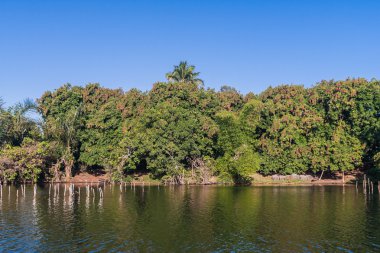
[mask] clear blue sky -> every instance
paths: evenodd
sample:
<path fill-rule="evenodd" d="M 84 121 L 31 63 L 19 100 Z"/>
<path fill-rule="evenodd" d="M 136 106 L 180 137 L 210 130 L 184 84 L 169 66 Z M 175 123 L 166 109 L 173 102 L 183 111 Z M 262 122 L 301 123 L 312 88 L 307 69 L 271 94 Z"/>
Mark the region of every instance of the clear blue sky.
<path fill-rule="evenodd" d="M 135 87 L 147 91 L 155 81 L 164 81 L 165 73 L 181 60 L 187 60 L 196 66 L 207 87 L 218 88 L 226 83 L 245 93 L 251 91 L 258 93 L 267 87 L 284 83 L 303 84 L 308 87 L 323 79 L 342 79 L 349 77 L 380 78 L 380 0 L 327 0 L 290 0 L 232 1 L 216 0 L 169 1 L 165 0 L 105 1 L 91 0 L 40 1 L 30 0 L 0 0 L 0 96 L 10 105 L 27 97 L 38 98 L 45 90 L 52 90 L 67 82 L 77 85 L 84 85 L 89 82 L 98 82 L 107 87 L 128 89 Z"/>

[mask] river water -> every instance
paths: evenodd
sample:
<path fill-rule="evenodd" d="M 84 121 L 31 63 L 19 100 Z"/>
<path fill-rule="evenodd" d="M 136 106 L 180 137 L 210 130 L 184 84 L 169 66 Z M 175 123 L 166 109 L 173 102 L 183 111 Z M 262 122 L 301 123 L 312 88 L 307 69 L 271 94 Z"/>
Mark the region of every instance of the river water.
<path fill-rule="evenodd" d="M 369 194 L 353 186 L 288 186 L 252 187 L 214 186 L 141 186 L 137 187 L 113 185 L 97 186 L 75 185 L 57 185 L 31 186 L 24 187 L 2 186 L 0 201 L 0 251 L 35 252 L 232 252 L 380 252 L 380 198 L 376 188 L 373 194 Z"/>

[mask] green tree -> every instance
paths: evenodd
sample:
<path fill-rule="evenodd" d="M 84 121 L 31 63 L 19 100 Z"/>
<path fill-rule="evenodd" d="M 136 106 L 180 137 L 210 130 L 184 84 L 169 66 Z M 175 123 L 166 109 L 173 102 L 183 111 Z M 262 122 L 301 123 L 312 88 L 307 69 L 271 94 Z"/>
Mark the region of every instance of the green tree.
<path fill-rule="evenodd" d="M 308 171 L 310 167 L 310 150 L 309 141 L 318 127 L 320 127 L 323 120 L 322 116 L 312 107 L 308 100 L 308 91 L 303 86 L 291 85 L 284 85 L 274 88 L 269 88 L 264 92 L 260 96 L 264 104 L 263 128 L 267 128 L 262 134 L 260 138 L 260 151 L 263 155 L 263 162 L 261 171 L 266 174 L 271 173 L 291 174 L 294 173 L 304 173 Z"/>
<path fill-rule="evenodd" d="M 59 144 L 59 148 L 56 150 L 59 154 L 59 158 L 56 163 L 54 171 L 54 176 L 56 179 L 60 178 L 60 171 L 62 166 L 64 170 L 66 181 L 71 178 L 74 165 L 77 160 L 80 147 L 79 131 L 83 126 L 82 112 L 83 104 L 82 88 L 78 87 L 72 87 L 69 83 L 52 92 L 46 92 L 38 101 L 39 111 L 40 111 L 45 122 L 45 126 L 44 126 L 46 138 Z"/>
<path fill-rule="evenodd" d="M 0 151 L 0 181 L 7 182 L 21 181 L 24 182 L 36 182 L 49 174 L 48 170 L 55 158 L 52 156 L 54 147 L 47 142 L 37 142 L 29 138 L 25 138 L 21 146 L 15 146 L 7 145 L 4 149 Z"/>
<path fill-rule="evenodd" d="M 217 168 L 222 177 L 225 176 L 231 176 L 232 180 L 237 183 L 250 183 L 250 176 L 254 173 L 259 170 L 261 159 L 254 146 L 254 142 L 250 137 L 249 133 L 245 131 L 246 129 L 243 122 L 247 121 L 246 114 L 237 114 L 232 112 L 222 111 L 216 115 L 216 121 L 219 127 L 218 142 L 218 149 L 220 157 L 217 160 Z"/>
<path fill-rule="evenodd" d="M 216 174 L 239 183 L 250 182 L 252 174 L 256 172 L 267 174 L 275 173 L 286 174 L 312 172 L 322 177 L 324 172 L 343 173 L 356 169 L 376 168 L 380 149 L 380 82 L 376 80 L 350 79 L 339 81 L 323 81 L 310 88 L 297 85 L 284 85 L 270 87 L 259 95 L 251 93 L 244 96 L 231 86 L 223 86 L 219 92 L 204 87 L 194 67 L 182 62 L 167 74 L 168 82 L 155 83 L 150 91 L 142 92 L 134 88 L 126 92 L 120 89 L 106 89 L 97 84 L 89 84 L 84 87 L 64 85 L 56 90 L 45 92 L 38 101 L 38 110 L 42 116 L 42 125 L 35 121 L 27 113 L 36 107 L 30 100 L 6 109 L 0 99 L 0 148 L 4 178 L 15 180 L 34 180 L 42 175 L 59 179 L 63 173 L 68 181 L 77 168 L 89 172 L 107 172 L 113 180 L 123 180 L 126 175 L 137 171 L 149 173 L 168 182 L 181 184 L 190 182 L 207 183 L 212 174 Z M 27 167 L 28 163 L 35 164 L 29 157 L 39 154 L 33 151 L 46 142 L 51 149 L 49 159 L 42 155 L 41 166 L 56 166 L 43 168 L 39 173 L 37 167 Z M 23 169 L 16 172 L 7 165 L 16 165 Z"/>
<path fill-rule="evenodd" d="M 112 168 L 117 166 L 120 156 L 120 142 L 122 138 L 122 112 L 123 94 L 122 90 L 113 90 L 99 87 L 99 84 L 88 84 L 82 91 L 83 96 L 82 119 L 84 122 L 84 127 L 81 128 L 78 133 L 81 144 L 80 150 L 79 161 L 90 168 L 106 168 L 109 172 Z"/>
<path fill-rule="evenodd" d="M 55 119 L 51 118 L 46 125 L 46 133 L 48 137 L 53 140 L 59 144 L 59 151 L 60 157 L 56 164 L 55 177 L 59 177 L 58 171 L 61 166 L 63 166 L 65 171 L 65 175 L 66 181 L 69 181 L 72 175 L 73 168 L 76 161 L 75 153 L 79 145 L 78 130 L 80 126 L 81 108 L 80 106 L 70 110 L 64 115 Z"/>
<path fill-rule="evenodd" d="M 37 123 L 35 120 L 28 116 L 28 113 L 36 110 L 36 104 L 32 101 L 30 99 L 26 99 L 23 103 L 17 103 L 16 105 L 11 107 L 6 110 L 4 109 L 0 109 L 0 119 L 1 129 L 0 134 L 1 138 L 0 142 L 0 146 L 6 143 L 13 145 L 18 146 L 22 143 L 24 138 L 29 137 L 36 137 L 39 135 L 39 131 Z"/>
<path fill-rule="evenodd" d="M 223 85 L 217 94 L 220 105 L 220 106 L 223 110 L 230 111 L 237 111 L 241 109 L 244 103 L 244 101 L 243 97 L 235 88 L 225 85 Z"/>
<path fill-rule="evenodd" d="M 185 182 L 185 174 L 191 170 L 191 162 L 197 159 L 212 155 L 213 151 L 213 138 L 216 133 L 216 126 L 211 119 L 198 112 L 179 107 L 175 107 L 169 103 L 164 102 L 148 110 L 136 121 L 131 122 L 130 129 L 126 134 L 124 142 L 128 144 L 128 152 L 133 151 L 130 159 L 135 162 L 133 168 L 140 166 L 145 163 L 146 168 L 158 176 L 167 175 L 171 177 L 172 182 L 182 184 Z"/>
<path fill-rule="evenodd" d="M 337 127 L 333 133 L 331 143 L 331 158 L 330 171 L 340 171 L 343 175 L 342 180 L 345 180 L 344 176 L 344 172 L 353 170 L 359 168 L 362 164 L 363 145 L 360 143 L 359 139 L 351 135 L 345 130 L 346 126 L 344 122 L 340 120 Z"/>
<path fill-rule="evenodd" d="M 374 154 L 380 150 L 380 119 L 379 115 L 380 107 L 380 82 L 376 80 L 367 81 L 366 79 L 360 78 L 356 79 L 349 79 L 342 81 L 323 81 L 316 86 L 312 91 L 315 95 L 317 101 L 316 106 L 319 111 L 324 114 L 325 124 L 326 129 L 331 132 L 342 119 L 346 125 L 346 130 L 349 134 L 358 138 L 365 146 L 365 152 L 363 157 L 363 161 L 370 165 Z"/>
<path fill-rule="evenodd" d="M 0 96 L 0 149 L 5 142 L 6 136 L 6 121 L 4 117 L 5 116 L 4 114 L 5 112 L 3 99 Z"/>

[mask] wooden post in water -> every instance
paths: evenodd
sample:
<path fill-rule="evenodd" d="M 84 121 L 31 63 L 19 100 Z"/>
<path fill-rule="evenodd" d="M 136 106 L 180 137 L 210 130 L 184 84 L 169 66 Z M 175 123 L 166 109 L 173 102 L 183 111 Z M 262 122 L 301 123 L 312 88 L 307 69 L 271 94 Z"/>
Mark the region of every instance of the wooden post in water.
<path fill-rule="evenodd" d="M 99 192 L 99 200 L 98 205 L 101 206 L 103 205 L 103 192 L 102 187 L 100 187 L 98 188 Z"/>
<path fill-rule="evenodd" d="M 371 193 L 371 183 L 369 178 L 367 178 L 368 192 Z"/>
<path fill-rule="evenodd" d="M 100 186 L 99 189 L 100 198 L 104 197 L 103 196 L 102 188 Z"/>
<path fill-rule="evenodd" d="M 370 180 L 371 179 L 367 178 L 369 191 L 371 194 L 371 187 Z"/>
<path fill-rule="evenodd" d="M 36 205 L 36 197 L 37 185 L 34 184 L 33 195 L 33 207 L 37 206 Z"/>

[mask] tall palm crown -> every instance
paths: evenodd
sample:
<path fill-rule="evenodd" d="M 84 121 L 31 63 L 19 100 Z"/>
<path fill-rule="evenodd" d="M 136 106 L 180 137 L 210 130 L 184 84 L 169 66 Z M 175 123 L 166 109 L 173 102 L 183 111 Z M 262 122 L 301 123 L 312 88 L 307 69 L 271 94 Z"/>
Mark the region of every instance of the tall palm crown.
<path fill-rule="evenodd" d="M 193 83 L 199 84 L 203 84 L 203 80 L 198 78 L 196 77 L 198 77 L 200 73 L 198 72 L 194 72 L 195 66 L 191 65 L 190 65 L 185 61 L 181 61 L 179 65 L 178 66 L 174 66 L 174 70 L 171 72 L 166 74 L 166 78 L 171 82 Z"/>
<path fill-rule="evenodd" d="M 29 111 L 36 111 L 36 105 L 31 99 L 26 99 L 24 102 L 16 104 L 16 105 L 5 110 L 3 106 L 2 100 L 0 100 L 0 146 L 5 143 L 10 143 L 14 145 L 20 145 L 25 137 L 34 129 L 38 126 L 36 121 L 28 116 Z"/>

